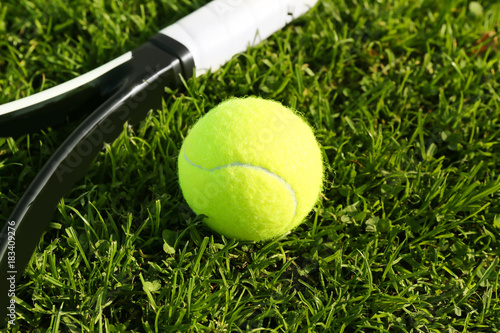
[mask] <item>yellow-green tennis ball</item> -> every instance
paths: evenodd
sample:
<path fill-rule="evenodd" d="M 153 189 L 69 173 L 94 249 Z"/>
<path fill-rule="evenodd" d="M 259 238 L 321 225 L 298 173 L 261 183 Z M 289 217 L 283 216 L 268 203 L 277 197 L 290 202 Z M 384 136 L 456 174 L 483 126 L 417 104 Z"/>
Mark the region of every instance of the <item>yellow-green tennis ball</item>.
<path fill-rule="evenodd" d="M 323 163 L 319 146 L 311 128 L 305 120 L 278 102 L 254 97 L 230 99 L 220 104 L 209 112 L 196 123 L 183 142 L 178 159 L 179 177 L 180 185 L 185 199 L 195 213 L 209 216 L 204 220 L 210 228 L 223 235 L 243 240 L 265 240 L 281 235 L 299 225 L 312 209 L 319 197 L 323 181 Z"/>

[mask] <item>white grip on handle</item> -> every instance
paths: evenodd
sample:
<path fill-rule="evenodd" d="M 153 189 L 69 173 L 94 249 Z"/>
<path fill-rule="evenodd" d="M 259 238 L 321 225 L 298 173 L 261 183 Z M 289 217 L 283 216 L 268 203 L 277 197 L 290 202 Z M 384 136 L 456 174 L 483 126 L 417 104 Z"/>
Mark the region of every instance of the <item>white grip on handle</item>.
<path fill-rule="evenodd" d="M 201 75 L 211 68 L 213 72 L 237 54 L 244 51 L 250 46 L 256 45 L 313 7 L 317 0 L 215 0 L 164 29 L 160 32 L 176 40 L 186 46 L 193 56 L 197 76 Z"/>

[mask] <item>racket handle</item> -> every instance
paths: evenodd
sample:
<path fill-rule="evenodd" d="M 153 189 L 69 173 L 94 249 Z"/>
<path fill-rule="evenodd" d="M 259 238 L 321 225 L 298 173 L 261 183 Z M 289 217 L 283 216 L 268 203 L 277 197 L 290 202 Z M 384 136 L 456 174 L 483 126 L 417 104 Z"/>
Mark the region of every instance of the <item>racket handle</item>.
<path fill-rule="evenodd" d="M 174 39 L 186 46 L 192 54 L 197 76 L 204 74 L 210 69 L 214 71 L 223 65 L 235 55 L 244 51 L 250 46 L 257 45 L 275 32 L 281 29 L 296 18 L 304 14 L 316 4 L 317 0 L 214 0 L 159 32 Z"/>

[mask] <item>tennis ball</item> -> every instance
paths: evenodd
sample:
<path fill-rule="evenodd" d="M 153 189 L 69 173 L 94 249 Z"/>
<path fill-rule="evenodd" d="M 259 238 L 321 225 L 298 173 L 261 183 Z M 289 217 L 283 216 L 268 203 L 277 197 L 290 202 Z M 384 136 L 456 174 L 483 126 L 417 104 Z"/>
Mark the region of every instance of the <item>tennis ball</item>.
<path fill-rule="evenodd" d="M 255 97 L 230 99 L 220 104 L 210 111 L 195 124 L 183 142 L 178 159 L 179 182 L 185 199 L 195 213 L 206 215 L 205 221 L 208 226 L 217 232 L 231 238 L 256 241 L 269 239 L 283 234 L 299 225 L 317 202 L 323 184 L 323 163 L 319 146 L 311 128 L 304 119 L 278 102 Z"/>

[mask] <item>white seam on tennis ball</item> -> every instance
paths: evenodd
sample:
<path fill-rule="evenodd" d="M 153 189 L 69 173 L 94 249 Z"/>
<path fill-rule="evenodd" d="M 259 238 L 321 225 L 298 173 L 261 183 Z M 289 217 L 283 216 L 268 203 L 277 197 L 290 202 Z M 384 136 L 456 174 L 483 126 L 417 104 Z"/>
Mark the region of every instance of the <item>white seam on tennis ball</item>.
<path fill-rule="evenodd" d="M 200 166 L 196 164 L 189 159 L 185 153 L 184 155 L 185 160 L 191 165 L 202 170 L 206 171 L 211 172 L 225 168 L 234 167 L 242 167 L 249 168 L 264 172 L 268 175 L 276 179 L 282 183 L 289 192 L 293 200 L 294 204 L 294 212 L 293 217 L 295 217 L 297 210 L 298 203 L 296 198 L 296 194 L 292 186 L 283 179 L 283 178 L 267 169 L 263 167 L 245 163 L 238 162 L 234 162 L 229 164 L 215 167 L 211 169 L 207 169 Z"/>

